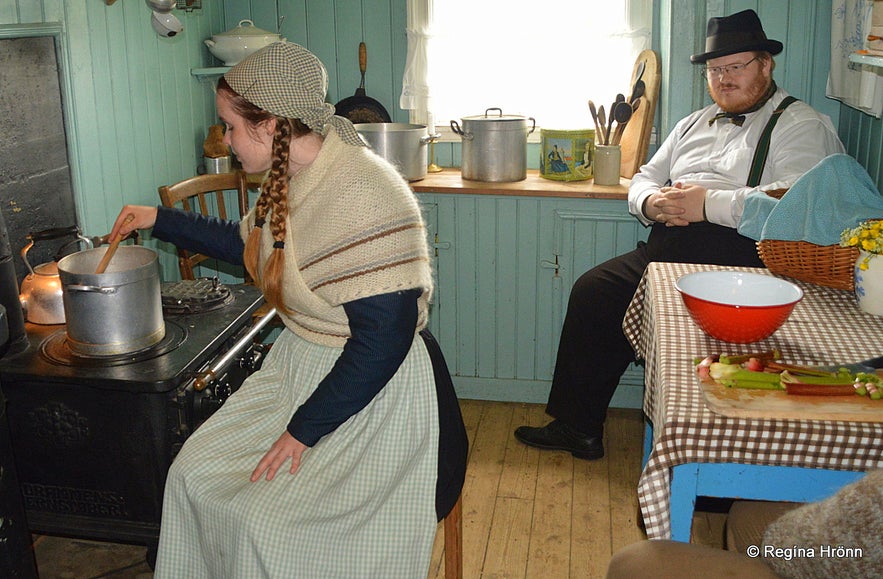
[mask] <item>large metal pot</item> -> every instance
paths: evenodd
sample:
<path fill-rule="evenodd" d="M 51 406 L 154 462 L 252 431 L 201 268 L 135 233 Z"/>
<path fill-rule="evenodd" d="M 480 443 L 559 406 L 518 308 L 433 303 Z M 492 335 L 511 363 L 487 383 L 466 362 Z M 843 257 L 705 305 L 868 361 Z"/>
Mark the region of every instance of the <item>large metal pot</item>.
<path fill-rule="evenodd" d="M 154 345 L 163 339 L 165 332 L 162 310 L 159 266 L 157 256 L 153 250 L 139 246 L 120 246 L 103 274 L 94 273 L 98 265 L 108 248 L 104 247 L 82 251 L 64 257 L 57 263 L 62 284 L 68 343 L 73 352 L 88 356 L 109 356 L 131 353 Z"/>
<path fill-rule="evenodd" d="M 483 115 L 462 117 L 462 128 L 456 120 L 451 120 L 450 125 L 453 131 L 462 137 L 461 168 L 462 179 L 490 182 L 511 182 L 526 179 L 527 157 L 527 138 L 536 128 L 535 118 L 516 115 L 503 115 L 501 108 L 488 108 Z M 490 111 L 497 111 L 498 115 L 490 115 Z"/>
<path fill-rule="evenodd" d="M 356 130 L 371 149 L 395 166 L 403 177 L 409 181 L 416 181 L 424 178 L 427 170 L 427 144 L 440 135 L 429 135 L 426 125 L 401 123 L 359 123 L 354 125 Z"/>

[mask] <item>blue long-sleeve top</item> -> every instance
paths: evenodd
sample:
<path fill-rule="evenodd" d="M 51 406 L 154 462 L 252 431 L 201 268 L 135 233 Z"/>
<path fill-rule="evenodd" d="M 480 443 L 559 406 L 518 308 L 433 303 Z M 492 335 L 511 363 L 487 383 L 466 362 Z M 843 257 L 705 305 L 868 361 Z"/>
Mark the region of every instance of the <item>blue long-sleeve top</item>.
<path fill-rule="evenodd" d="M 333 431 L 350 417 L 360 411 L 374 398 L 393 376 L 409 352 L 415 333 L 418 315 L 417 302 L 422 290 L 413 289 L 369 297 L 342 304 L 348 319 L 351 335 L 331 370 L 308 399 L 294 414 L 287 428 L 289 433 L 307 446 L 312 446 L 323 436 Z M 243 265 L 244 243 L 239 234 L 239 223 L 160 206 L 152 236 L 187 250 L 201 253 L 237 265 Z"/>

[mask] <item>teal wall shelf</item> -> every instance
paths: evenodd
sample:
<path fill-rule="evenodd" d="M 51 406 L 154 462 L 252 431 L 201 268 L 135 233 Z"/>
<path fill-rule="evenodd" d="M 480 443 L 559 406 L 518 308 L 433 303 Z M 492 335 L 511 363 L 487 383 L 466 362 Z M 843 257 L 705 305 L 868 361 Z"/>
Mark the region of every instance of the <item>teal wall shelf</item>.
<path fill-rule="evenodd" d="M 192 68 L 190 71 L 191 75 L 201 80 L 213 80 L 229 71 L 231 67 L 211 67 L 207 68 Z"/>
<path fill-rule="evenodd" d="M 883 56 L 866 55 L 862 54 L 854 53 L 849 56 L 850 62 L 883 68 Z"/>

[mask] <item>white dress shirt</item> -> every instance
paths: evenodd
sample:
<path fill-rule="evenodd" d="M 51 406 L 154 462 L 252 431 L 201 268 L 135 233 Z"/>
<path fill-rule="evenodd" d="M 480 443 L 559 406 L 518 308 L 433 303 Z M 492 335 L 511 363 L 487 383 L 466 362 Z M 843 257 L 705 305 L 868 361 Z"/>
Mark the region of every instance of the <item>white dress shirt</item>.
<path fill-rule="evenodd" d="M 693 113 L 679 122 L 652 158 L 632 179 L 629 191 L 629 212 L 646 225 L 654 223 L 640 212 L 645 199 L 665 185 L 679 183 L 700 185 L 707 188 L 705 210 L 708 222 L 736 228 L 742 215 L 745 197 L 755 189 L 765 190 L 788 188 L 802 175 L 825 157 L 845 150 L 829 117 L 819 113 L 802 101 L 793 102 L 781 115 L 772 135 L 768 157 L 758 187 L 753 188 L 746 186 L 756 146 L 767 123 L 776 107 L 789 94 L 781 88 L 757 111 L 747 114 L 741 128 L 727 119 L 720 119 L 709 126 L 709 120 L 722 110 L 715 104 Z"/>

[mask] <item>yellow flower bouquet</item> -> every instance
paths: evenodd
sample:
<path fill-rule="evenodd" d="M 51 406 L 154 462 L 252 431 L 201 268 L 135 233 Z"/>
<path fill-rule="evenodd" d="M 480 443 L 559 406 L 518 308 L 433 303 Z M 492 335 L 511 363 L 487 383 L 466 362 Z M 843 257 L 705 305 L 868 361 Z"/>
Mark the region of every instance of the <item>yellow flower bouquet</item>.
<path fill-rule="evenodd" d="M 870 258 L 876 255 L 883 255 L 883 220 L 868 220 L 853 228 L 844 230 L 841 234 L 840 245 L 844 247 L 855 247 L 865 253 L 864 258 L 859 265 L 860 270 L 867 270 Z"/>

